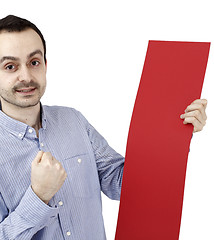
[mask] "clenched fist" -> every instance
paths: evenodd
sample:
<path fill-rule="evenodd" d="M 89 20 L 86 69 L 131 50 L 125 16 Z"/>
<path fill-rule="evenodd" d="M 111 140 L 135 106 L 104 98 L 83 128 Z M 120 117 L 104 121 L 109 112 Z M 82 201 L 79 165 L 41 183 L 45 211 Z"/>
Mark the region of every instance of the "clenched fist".
<path fill-rule="evenodd" d="M 50 200 L 61 187 L 66 179 L 67 175 L 65 171 L 60 162 L 55 159 L 51 154 L 52 153 L 48 152 L 39 151 L 32 163 L 31 170 L 31 186 L 33 190 L 39 198 L 47 204 Z"/>

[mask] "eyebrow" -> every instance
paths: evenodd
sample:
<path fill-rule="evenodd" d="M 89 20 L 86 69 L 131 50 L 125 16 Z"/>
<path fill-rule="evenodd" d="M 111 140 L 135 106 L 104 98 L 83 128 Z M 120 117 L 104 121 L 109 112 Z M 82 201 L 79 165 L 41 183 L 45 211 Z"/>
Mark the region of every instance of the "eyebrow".
<path fill-rule="evenodd" d="M 11 56 L 5 56 L 0 59 L 0 63 L 2 63 L 6 60 L 18 61 L 19 59 L 19 58 Z"/>
<path fill-rule="evenodd" d="M 27 57 L 28 59 L 32 57 L 37 54 L 41 55 L 43 58 L 43 54 L 41 50 L 38 49 L 28 55 Z"/>
<path fill-rule="evenodd" d="M 0 63 L 2 63 L 6 60 L 19 61 L 20 59 L 20 58 L 12 56 L 5 56 L 0 59 Z M 31 58 L 32 57 L 37 54 L 41 55 L 43 58 L 43 54 L 41 50 L 38 49 L 36 50 L 31 53 L 27 55 L 27 59 Z"/>

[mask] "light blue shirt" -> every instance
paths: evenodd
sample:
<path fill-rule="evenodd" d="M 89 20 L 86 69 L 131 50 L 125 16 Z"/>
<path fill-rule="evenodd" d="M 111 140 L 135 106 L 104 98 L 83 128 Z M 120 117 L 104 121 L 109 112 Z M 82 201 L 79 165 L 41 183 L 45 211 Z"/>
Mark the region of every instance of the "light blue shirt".
<path fill-rule="evenodd" d="M 34 129 L 28 125 L 11 118 L 0 110 L 0 240 L 12 239 L 21 240 L 65 240 L 102 240 L 106 239 L 102 214 L 101 191 L 107 195 L 111 199 L 119 200 L 123 173 L 124 158 L 113 150 L 106 141 L 88 122 L 81 113 L 72 108 L 55 106 L 41 106 L 42 128 L 39 129 L 39 139 Z M 50 152 L 57 160 L 61 162 L 66 171 L 68 176 L 61 188 L 50 201 L 48 205 L 41 201 L 32 190 L 31 185 L 31 164 L 39 150 Z"/>

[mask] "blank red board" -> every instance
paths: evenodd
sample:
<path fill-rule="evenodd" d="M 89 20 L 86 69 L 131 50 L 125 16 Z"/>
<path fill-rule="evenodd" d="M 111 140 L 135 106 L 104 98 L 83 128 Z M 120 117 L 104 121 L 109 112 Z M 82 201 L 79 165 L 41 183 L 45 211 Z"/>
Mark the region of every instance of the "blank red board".
<path fill-rule="evenodd" d="M 149 41 L 146 57 L 134 108 L 128 136 L 120 205 L 115 240 L 178 240 L 180 227 L 187 161 L 193 129 L 192 124 L 184 125 L 180 117 L 188 105 L 196 99 L 200 98 L 209 53 L 210 43 L 194 42 L 154 41 Z"/>

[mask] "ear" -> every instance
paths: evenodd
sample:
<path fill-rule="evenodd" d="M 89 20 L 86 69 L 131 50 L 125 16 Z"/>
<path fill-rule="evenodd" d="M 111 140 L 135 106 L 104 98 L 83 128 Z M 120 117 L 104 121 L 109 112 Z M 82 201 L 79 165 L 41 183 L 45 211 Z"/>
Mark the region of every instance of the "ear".
<path fill-rule="evenodd" d="M 47 72 L 47 60 L 46 58 L 45 69 L 46 74 Z"/>

